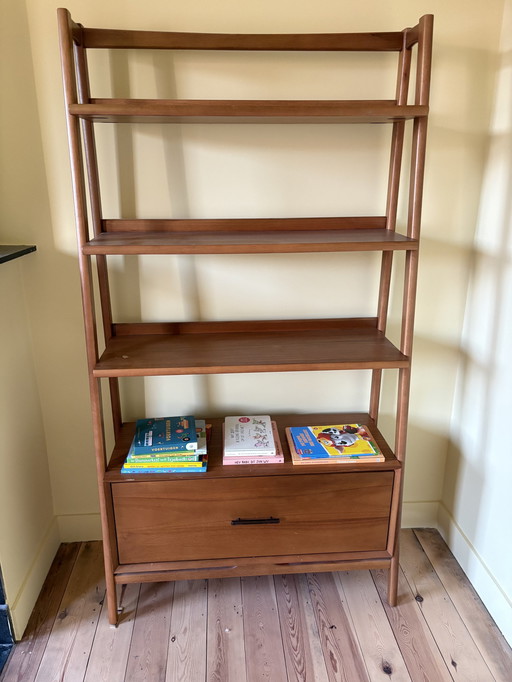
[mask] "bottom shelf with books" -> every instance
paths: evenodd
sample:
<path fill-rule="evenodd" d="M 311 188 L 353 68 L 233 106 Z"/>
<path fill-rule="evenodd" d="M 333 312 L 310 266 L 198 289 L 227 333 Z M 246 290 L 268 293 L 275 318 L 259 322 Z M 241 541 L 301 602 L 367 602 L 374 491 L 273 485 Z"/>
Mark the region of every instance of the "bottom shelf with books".
<path fill-rule="evenodd" d="M 105 477 L 107 496 L 110 501 L 116 552 L 112 557 L 112 569 L 117 583 L 322 571 L 356 568 L 389 568 L 394 552 L 400 493 L 401 466 L 368 414 L 273 415 L 284 455 L 283 463 L 223 466 L 223 418 L 205 419 L 211 426 L 211 436 L 208 442 L 208 468 L 204 473 L 152 473 L 141 475 L 120 472 L 134 435 L 135 425 L 131 423 L 123 426 Z M 350 462 L 309 466 L 294 466 L 285 430 L 293 426 L 354 423 L 366 424 L 384 456 L 384 461 Z"/>
<path fill-rule="evenodd" d="M 311 473 L 311 467 L 293 466 L 286 430 L 287 428 L 296 426 L 358 423 L 365 424 L 369 429 L 384 457 L 384 461 L 361 462 L 357 461 L 338 464 L 315 464 L 314 472 L 340 471 L 340 467 L 345 471 L 368 471 L 397 469 L 401 466 L 373 420 L 365 413 L 352 413 L 334 414 L 301 414 L 272 416 L 272 420 L 275 421 L 280 442 L 284 455 L 284 462 L 275 464 L 227 466 L 223 465 L 223 418 L 204 418 L 207 424 L 211 425 L 211 434 L 208 441 L 208 470 L 201 474 L 200 478 L 229 478 L 244 475 L 278 475 Z M 109 483 L 136 480 L 140 481 L 140 477 L 121 474 L 121 469 L 127 455 L 135 433 L 135 423 L 125 423 L 122 428 L 105 475 L 105 481 Z M 188 476 L 199 477 L 193 473 L 167 474 L 157 473 L 144 475 L 144 481 L 153 480 L 182 479 Z"/>

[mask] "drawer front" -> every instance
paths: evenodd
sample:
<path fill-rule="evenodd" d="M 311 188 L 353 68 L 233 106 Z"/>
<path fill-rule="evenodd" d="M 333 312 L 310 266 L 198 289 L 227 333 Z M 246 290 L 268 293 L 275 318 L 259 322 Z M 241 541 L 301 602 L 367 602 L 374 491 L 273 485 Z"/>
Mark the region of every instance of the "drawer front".
<path fill-rule="evenodd" d="M 314 474 L 171 481 L 112 483 L 112 491 L 120 564 L 237 557 L 384 550 L 386 546 L 393 479 L 393 471 L 382 472 Z"/>

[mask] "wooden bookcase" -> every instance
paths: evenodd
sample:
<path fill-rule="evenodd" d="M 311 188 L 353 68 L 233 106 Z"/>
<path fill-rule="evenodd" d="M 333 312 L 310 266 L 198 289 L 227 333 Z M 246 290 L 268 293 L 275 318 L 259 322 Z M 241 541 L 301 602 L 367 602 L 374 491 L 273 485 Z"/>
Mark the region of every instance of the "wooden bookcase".
<path fill-rule="evenodd" d="M 393 606 L 397 599 L 398 537 L 405 453 L 429 91 L 433 17 L 427 14 L 413 27 L 398 32 L 294 35 L 231 35 L 87 28 L 73 21 L 67 9 L 58 9 L 58 17 L 82 291 L 110 621 L 116 624 L 118 611 L 116 585 L 134 582 L 366 568 L 389 568 L 388 599 Z M 297 123 L 378 123 L 392 126 L 387 201 L 380 216 L 276 219 L 108 219 L 102 213 L 94 127 L 105 123 Z M 125 476 L 119 472 L 135 427 L 123 421 L 119 387 L 120 377 L 349 369 L 371 371 L 372 381 L 366 414 L 294 414 L 275 417 L 286 453 L 285 426 L 312 423 L 364 422 L 370 426 L 386 456 L 385 464 L 297 467 L 288 458 L 284 464 L 255 467 L 222 467 L 221 419 L 211 419 L 213 431 L 206 474 Z M 372 251 L 381 253 L 380 284 L 375 317 L 340 319 L 207 322 L 119 323 L 114 320 L 110 299 L 107 257 L 118 254 L 230 254 L 350 252 Z M 89 50 L 122 48 L 138 50 L 224 50 L 396 52 L 397 62 L 396 94 L 392 100 L 271 100 L 156 100 L 95 98 L 91 95 L 86 55 Z M 386 336 L 394 251 L 404 252 L 403 311 L 400 342 L 397 347 Z M 385 441 L 378 427 L 382 373 L 389 368 L 397 372 L 396 428 L 392 447 Z M 396 227 L 402 156 L 410 152 L 407 223 L 401 234 Z M 115 444 L 113 452 L 107 452 L 100 384 L 108 379 Z M 240 517 L 263 521 L 241 527 L 230 522 Z M 415 70 L 414 94 L 408 96 L 411 65 Z M 412 126 L 410 146 L 403 143 L 407 126 Z M 98 288 L 94 285 L 93 266 L 97 269 Z M 279 523 L 263 523 L 272 515 Z"/>

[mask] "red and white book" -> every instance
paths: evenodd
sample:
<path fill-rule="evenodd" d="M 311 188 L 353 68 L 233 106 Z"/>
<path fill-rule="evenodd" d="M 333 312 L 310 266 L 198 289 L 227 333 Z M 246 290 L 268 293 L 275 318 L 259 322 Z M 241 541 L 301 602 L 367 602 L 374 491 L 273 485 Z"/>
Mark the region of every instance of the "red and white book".
<path fill-rule="evenodd" d="M 224 422 L 224 457 L 245 458 L 249 456 L 268 457 L 275 456 L 276 452 L 270 416 L 266 415 L 251 416 L 243 415 L 241 416 L 226 416 Z"/>
<path fill-rule="evenodd" d="M 253 455 L 241 456 L 237 457 L 233 456 L 223 456 L 223 465 L 242 465 L 265 464 L 276 464 L 284 462 L 284 454 L 278 433 L 276 422 L 271 421 L 271 426 L 275 449 L 275 455 L 269 456 Z"/>

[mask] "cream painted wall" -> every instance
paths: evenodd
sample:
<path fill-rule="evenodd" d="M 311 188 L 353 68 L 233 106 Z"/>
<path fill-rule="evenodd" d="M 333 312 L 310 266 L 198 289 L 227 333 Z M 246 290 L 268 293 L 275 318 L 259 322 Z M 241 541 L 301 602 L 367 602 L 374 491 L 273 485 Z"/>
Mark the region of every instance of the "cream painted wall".
<path fill-rule="evenodd" d="M 0 451 L 0 515 L 1 523 L 0 546 L 0 561 L 7 597 L 16 637 L 22 634 L 59 543 L 59 539 L 54 517 L 44 431 L 34 361 L 23 274 L 32 266 L 13 261 L 0 265 L 0 318 L 2 322 L 2 352 L 0 356 L 0 429 L 5 436 Z"/>
<path fill-rule="evenodd" d="M 471 254 L 470 282 L 463 329 L 456 395 L 443 494 L 443 505 L 440 519 L 443 532 L 462 566 L 507 638 L 512 642 L 512 504 L 510 492 L 512 473 L 508 429 L 512 404 L 512 363 L 510 349 L 512 334 L 512 227 L 511 204 L 512 180 L 512 93 L 511 86 L 512 62 L 512 3 L 507 0 L 505 7 L 496 93 L 493 99 L 493 115 L 486 146 L 485 173 L 476 233 Z"/>
<path fill-rule="evenodd" d="M 42 298 L 46 252 L 39 235 L 50 230 L 47 195 L 25 5 L 14 0 L 2 2 L 0 29 L 0 243 L 41 244 L 41 250 L 17 260 L 0 265 L 0 318 L 1 322 L 0 385 L 0 431 L 5 435 L 0 451 L 0 562 L 16 637 L 21 636 L 60 541 L 55 520 L 37 368 L 41 360 L 34 343 L 34 325 L 39 315 L 38 309 L 47 310 L 50 304 Z"/>
<path fill-rule="evenodd" d="M 409 0 L 342 2 L 335 0 L 261 0 L 257 2 L 192 0 L 180 3 L 152 0 L 143 3 L 70 0 L 66 3 L 75 19 L 87 25 L 176 30 L 261 32 L 391 30 L 414 23 L 423 12 L 435 14 L 435 53 L 425 198 L 423 244 L 419 286 L 406 491 L 406 521 L 435 526 L 450 441 L 450 422 L 468 283 L 473 261 L 473 239 L 479 211 L 496 72 L 503 0 L 473 3 L 470 13 L 464 0 Z M 149 127 L 115 135 L 106 127 L 97 136 L 104 177 L 109 191 L 103 200 L 111 216 L 135 213 L 153 216 L 358 214 L 376 211 L 385 188 L 380 173 L 387 164 L 384 153 L 372 159 L 369 143 L 381 145 L 386 134 L 379 126 L 364 130 L 296 127 L 292 129 L 201 127 L 166 129 L 163 146 Z M 41 131 L 32 127 L 29 134 L 36 163 L 22 165 L 29 181 L 36 175 L 28 203 L 21 180 L 13 191 L 27 212 L 41 216 L 37 226 L 38 257 L 35 275 L 27 281 L 37 378 L 40 390 L 54 504 L 63 541 L 92 537 L 97 531 L 97 499 L 92 452 L 72 205 L 56 29 L 56 3 L 51 0 L 26 0 L 36 99 L 31 73 L 21 91 L 32 106 L 23 108 L 24 115 L 37 114 Z M 327 256 L 156 259 L 118 259 L 115 286 L 129 279 L 127 293 L 114 286 L 119 318 L 160 319 L 305 316 L 368 311 L 368 296 L 377 286 L 373 278 L 356 274 L 366 255 L 340 259 Z M 219 95 L 292 96 L 360 95 L 366 85 L 394 91 L 389 70 L 378 75 L 370 58 L 339 73 L 340 60 L 318 55 L 307 61 L 245 57 L 242 68 L 221 54 L 214 58 L 177 56 L 174 78 L 164 80 L 162 56 L 125 63 L 120 57 L 93 63 L 100 94 L 113 84 L 114 92 L 188 96 Z M 366 382 L 356 375 L 253 375 L 132 381 L 137 397 L 125 399 L 129 416 L 186 410 L 223 413 L 237 409 L 279 411 L 363 407 Z M 24 31 L 25 18 L 12 0 L 7 7 Z M 11 77 L 10 92 L 20 92 L 20 81 Z M 387 387 L 385 405 L 390 412 L 392 388 Z M 30 146 L 23 146 L 20 161 L 30 158 Z M 134 158 L 142 170 L 132 174 L 128 171 Z M 393 316 L 400 310 L 398 295 L 394 295 Z M 364 179 L 371 192 L 359 186 Z"/>
<path fill-rule="evenodd" d="M 439 501 L 441 494 L 458 347 L 489 116 L 502 2 L 494 1 L 468 14 L 465 2 L 366 2 L 354 3 L 289 1 L 242 3 L 226 0 L 219 2 L 166 3 L 68 2 L 73 17 L 87 25 L 215 31 L 312 31 L 390 29 L 414 23 L 423 12 L 436 14 L 432 110 L 426 189 L 424 256 L 421 270 L 410 435 L 410 462 L 404 499 L 411 504 Z M 376 211 L 385 186 L 379 172 L 388 165 L 384 153 L 373 162 L 369 149 L 370 142 L 380 144 L 387 133 L 380 126 L 359 130 L 295 127 L 290 129 L 199 127 L 166 130 L 163 147 L 155 141 L 155 131 L 145 128 L 112 136 L 106 128 L 99 133 L 99 151 L 108 188 L 103 204 L 111 215 L 145 214 L 150 215 L 308 215 Z M 251 317 L 308 316 L 369 310 L 368 295 L 377 285 L 372 277 L 359 278 L 356 266 L 365 261 L 365 255 L 345 259 L 340 273 L 337 259 L 326 256 L 214 258 L 204 257 L 151 261 L 119 260 L 118 270 L 132 281 L 127 293 L 116 296 L 122 318 Z M 321 55 L 298 67 L 279 56 L 273 66 L 248 56 L 242 70 L 228 57 L 178 57 L 174 82 L 157 80 L 163 66 L 159 56 L 126 64 L 116 55 L 112 61 L 92 63 L 98 75 L 97 94 L 107 91 L 115 71 L 115 93 L 200 96 L 203 90 L 227 95 L 250 91 L 268 96 L 297 96 L 305 86 L 308 95 L 325 96 L 342 88 L 344 96 L 357 96 L 366 83 L 394 92 L 391 73 L 377 74 L 372 60 L 364 60 L 362 69 L 349 68 L 339 77 L 334 63 Z M 357 376 L 305 375 L 291 374 L 279 377 L 245 376 L 134 381 L 140 400 L 127 401 L 130 415 L 192 409 L 197 412 L 268 409 L 306 411 L 314 401 L 321 408 L 362 407 L 366 381 Z M 50 200 L 55 264 L 74 264 L 75 256 L 67 154 L 55 26 L 55 2 L 27 0 L 37 91 Z M 48 377 L 53 403 L 47 407 L 49 453 L 57 514 L 81 514 L 96 510 L 85 392 L 83 351 L 79 325 L 67 324 L 74 342 L 66 347 L 64 376 L 78 387 L 71 402 L 63 384 Z M 73 285 L 62 292 L 65 307 L 75 316 L 79 300 L 67 267 L 61 281 L 69 277 Z M 71 420 L 82 435 L 55 433 L 59 419 Z M 134 175 L 127 170 L 134 157 L 142 169 Z M 357 182 L 368 179 L 371 197 Z M 135 293 L 142 282 L 142 297 Z"/>

